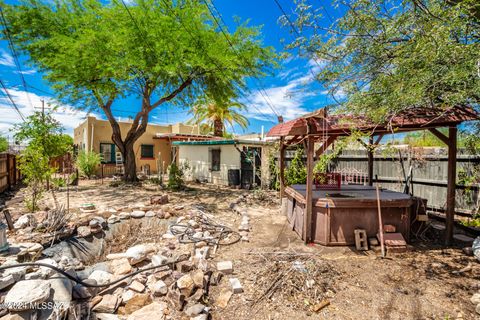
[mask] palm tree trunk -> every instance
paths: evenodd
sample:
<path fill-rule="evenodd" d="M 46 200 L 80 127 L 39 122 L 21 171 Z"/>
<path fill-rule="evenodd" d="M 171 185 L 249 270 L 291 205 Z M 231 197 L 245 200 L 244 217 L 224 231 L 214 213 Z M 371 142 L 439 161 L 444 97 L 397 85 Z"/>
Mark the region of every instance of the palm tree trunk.
<path fill-rule="evenodd" d="M 221 137 L 223 137 L 224 130 L 224 126 L 222 120 L 218 119 L 215 119 L 213 124 L 214 128 L 214 136 Z"/>

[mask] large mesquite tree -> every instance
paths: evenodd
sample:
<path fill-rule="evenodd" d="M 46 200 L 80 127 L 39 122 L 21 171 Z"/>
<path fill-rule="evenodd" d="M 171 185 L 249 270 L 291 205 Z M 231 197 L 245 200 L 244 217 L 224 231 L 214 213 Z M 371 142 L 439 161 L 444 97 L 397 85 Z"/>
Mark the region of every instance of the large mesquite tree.
<path fill-rule="evenodd" d="M 113 130 L 112 139 L 124 157 L 126 181 L 137 180 L 133 144 L 146 130 L 151 110 L 167 104 L 171 106 L 175 104 L 192 105 L 202 96 L 220 101 L 239 94 L 245 87 L 245 78 L 249 76 L 262 76 L 272 64 L 274 57 L 273 49 L 261 46 L 258 28 L 241 25 L 232 33 L 223 34 L 209 12 L 205 2 L 194 0 L 138 0 L 125 4 L 119 0 L 107 3 L 97 0 L 83 0 L 51 1 L 25 0 L 19 5 L 3 5 L 11 36 L 18 48 L 29 55 L 31 62 L 44 73 L 61 100 L 83 109 L 103 111 Z M 133 95 L 139 97 L 138 106 L 133 106 L 137 113 L 128 132 L 122 136 L 119 125 L 112 111 L 112 106 L 118 99 Z"/>
<path fill-rule="evenodd" d="M 480 102 L 480 7 L 478 0 L 331 0 L 336 6 L 321 8 L 318 3 L 313 7 L 308 0 L 299 0 L 294 15 L 289 19 L 281 18 L 287 28 L 292 28 L 288 21 L 293 21 L 300 35 L 288 47 L 300 49 L 300 53 L 314 60 L 318 79 L 347 110 L 359 112 L 380 118 L 387 114 L 400 111 L 413 106 L 437 107 L 467 104 L 478 106 Z"/>

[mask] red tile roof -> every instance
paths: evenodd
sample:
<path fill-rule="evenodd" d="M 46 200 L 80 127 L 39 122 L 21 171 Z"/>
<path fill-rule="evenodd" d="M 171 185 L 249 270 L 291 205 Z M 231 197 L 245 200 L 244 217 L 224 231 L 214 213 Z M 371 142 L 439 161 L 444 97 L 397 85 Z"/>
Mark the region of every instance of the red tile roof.
<path fill-rule="evenodd" d="M 413 107 L 400 113 L 389 116 L 383 123 L 376 123 L 364 116 L 344 115 L 328 115 L 324 117 L 318 113 L 305 116 L 274 126 L 266 135 L 272 137 L 302 136 L 307 134 L 322 135 L 348 135 L 354 129 L 374 134 L 387 133 L 394 131 L 412 131 L 444 126 L 455 125 L 465 121 L 476 120 L 480 119 L 478 114 L 473 108 L 464 106 L 457 106 L 446 109 Z M 310 122 L 310 126 L 306 125 Z"/>

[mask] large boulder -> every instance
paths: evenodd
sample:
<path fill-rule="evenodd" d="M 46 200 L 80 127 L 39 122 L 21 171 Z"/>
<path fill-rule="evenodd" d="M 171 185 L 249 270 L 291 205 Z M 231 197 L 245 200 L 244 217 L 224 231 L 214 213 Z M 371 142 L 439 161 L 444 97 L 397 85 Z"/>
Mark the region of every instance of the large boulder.
<path fill-rule="evenodd" d="M 4 303 L 7 305 L 10 310 L 17 311 L 29 310 L 37 304 L 47 301 L 50 296 L 51 285 L 48 281 L 42 280 L 24 280 L 16 283 L 9 291 L 5 297 Z"/>
<path fill-rule="evenodd" d="M 166 303 L 162 302 L 154 302 L 132 313 L 127 319 L 128 320 L 145 320 L 160 319 L 164 319 L 164 311 L 167 307 Z"/>

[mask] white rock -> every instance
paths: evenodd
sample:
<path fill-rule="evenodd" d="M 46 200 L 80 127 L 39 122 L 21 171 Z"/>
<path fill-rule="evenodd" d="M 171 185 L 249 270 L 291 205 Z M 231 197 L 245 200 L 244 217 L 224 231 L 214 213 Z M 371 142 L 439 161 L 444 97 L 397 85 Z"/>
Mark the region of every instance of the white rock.
<path fill-rule="evenodd" d="M 162 295 L 166 295 L 168 292 L 168 288 L 164 281 L 160 280 L 153 284 L 153 285 L 151 288 L 152 293 L 157 296 Z"/>
<path fill-rule="evenodd" d="M 205 306 L 201 304 L 197 303 L 189 307 L 185 310 L 185 314 L 190 317 L 196 316 L 198 315 L 204 310 Z"/>
<path fill-rule="evenodd" d="M 107 219 L 107 222 L 110 224 L 112 224 L 120 222 L 121 219 L 117 216 L 113 214 Z"/>
<path fill-rule="evenodd" d="M 156 215 L 156 213 L 155 212 L 150 210 L 151 211 L 148 211 L 145 213 L 145 217 L 155 217 Z"/>
<path fill-rule="evenodd" d="M 154 255 L 151 257 L 151 261 L 154 266 L 159 266 L 164 264 L 167 263 L 168 259 L 167 257 L 157 254 L 159 255 Z"/>
<path fill-rule="evenodd" d="M 83 238 L 87 237 L 91 235 L 91 232 L 90 227 L 84 226 L 80 226 L 78 227 L 77 228 L 77 233 L 78 237 L 83 237 Z"/>
<path fill-rule="evenodd" d="M 88 278 L 88 279 L 92 279 L 96 281 L 98 285 L 104 285 L 112 281 L 113 276 L 111 273 L 101 270 L 94 270 L 90 275 Z"/>
<path fill-rule="evenodd" d="M 6 269 L 3 274 L 4 276 L 8 276 L 10 275 L 14 278 L 15 282 L 22 280 L 26 274 L 27 268 L 28 267 L 18 267 L 14 268 Z"/>
<path fill-rule="evenodd" d="M 153 246 L 149 244 L 139 244 L 141 245 L 137 245 L 130 248 L 125 252 L 125 256 L 128 258 L 131 265 L 134 265 L 145 260 L 147 257 L 147 255 L 155 250 L 154 246 Z"/>
<path fill-rule="evenodd" d="M 217 263 L 217 271 L 221 272 L 225 274 L 231 274 L 233 271 L 233 265 L 232 261 L 222 261 Z"/>
<path fill-rule="evenodd" d="M 58 274 L 58 275 L 52 278 L 47 280 L 50 284 L 51 288 L 53 292 L 53 301 L 59 303 L 68 303 L 72 301 L 72 297 L 73 283 L 69 279 L 64 276 Z"/>
<path fill-rule="evenodd" d="M 234 293 L 241 293 L 243 292 L 243 288 L 240 282 L 237 278 L 230 278 L 229 280 L 232 287 L 233 294 Z"/>
<path fill-rule="evenodd" d="M 162 317 L 164 313 L 164 311 L 167 307 L 166 303 L 162 302 L 154 302 L 140 309 L 133 312 L 133 313 L 128 316 L 127 320 L 145 320 L 162 319 Z"/>
<path fill-rule="evenodd" d="M 20 281 L 15 284 L 8 292 L 5 298 L 4 303 L 9 306 L 9 310 L 19 311 L 26 310 L 30 309 L 30 304 L 36 304 L 44 302 L 48 299 L 50 295 L 50 291 L 51 287 L 49 282 L 44 280 L 30 280 L 26 281 Z"/>
<path fill-rule="evenodd" d="M 14 228 L 17 229 L 22 229 L 28 227 L 34 227 L 37 225 L 36 220 L 33 214 L 24 214 L 26 215 L 22 215 L 14 224 Z"/>
<path fill-rule="evenodd" d="M 140 210 L 136 210 L 131 213 L 131 217 L 136 218 L 141 218 L 145 216 L 145 212 Z"/>
<path fill-rule="evenodd" d="M 471 297 L 470 301 L 474 304 L 476 305 L 479 304 L 480 304 L 480 293 L 476 293 Z"/>
<path fill-rule="evenodd" d="M 135 280 L 129 285 L 129 289 L 139 293 L 143 292 L 145 290 L 145 286 L 143 284 L 136 280 Z"/>
<path fill-rule="evenodd" d="M 104 313 L 97 313 L 99 312 L 95 313 L 95 316 L 97 320 L 120 320 L 123 319 L 114 314 Z"/>
<path fill-rule="evenodd" d="M 122 295 L 122 299 L 123 303 L 126 303 L 134 297 L 137 293 L 135 291 L 131 290 L 125 290 Z"/>
<path fill-rule="evenodd" d="M 166 232 L 168 233 L 165 233 L 162 237 L 162 238 L 167 240 L 172 239 L 176 238 L 175 237 L 173 234 Z"/>
<path fill-rule="evenodd" d="M 119 214 L 119 218 L 122 220 L 130 219 L 131 215 L 129 212 L 122 212 L 120 213 Z"/>
<path fill-rule="evenodd" d="M 7 275 L 9 276 L 4 276 L 4 277 L 0 279 L 0 290 L 1 290 L 9 286 L 15 282 L 15 280 L 13 276 L 11 275 Z"/>

